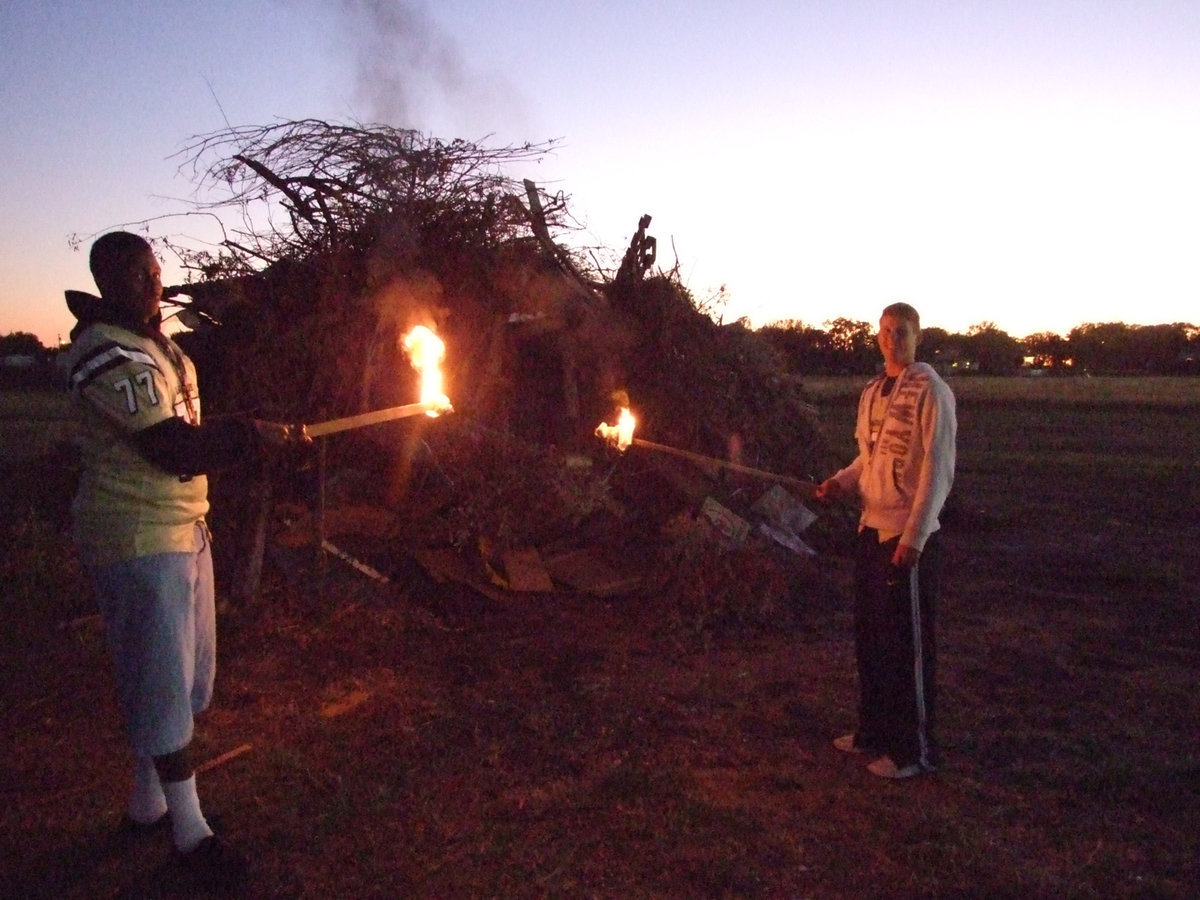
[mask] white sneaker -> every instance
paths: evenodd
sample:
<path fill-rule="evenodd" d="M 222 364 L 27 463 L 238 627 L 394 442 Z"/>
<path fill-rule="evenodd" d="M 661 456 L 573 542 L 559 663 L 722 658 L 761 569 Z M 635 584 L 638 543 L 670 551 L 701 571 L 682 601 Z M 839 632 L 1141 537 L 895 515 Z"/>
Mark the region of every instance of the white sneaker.
<path fill-rule="evenodd" d="M 889 756 L 883 756 L 870 763 L 866 768 L 870 773 L 880 777 L 891 779 L 905 779 L 923 774 L 931 770 L 923 767 L 918 763 L 914 763 L 899 769 Z"/>

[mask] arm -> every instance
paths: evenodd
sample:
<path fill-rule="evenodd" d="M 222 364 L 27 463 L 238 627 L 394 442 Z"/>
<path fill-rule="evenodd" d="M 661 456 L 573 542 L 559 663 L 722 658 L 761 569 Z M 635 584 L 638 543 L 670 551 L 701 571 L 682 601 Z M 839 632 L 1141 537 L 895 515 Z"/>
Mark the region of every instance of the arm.
<path fill-rule="evenodd" d="M 922 405 L 919 422 L 919 438 L 922 446 L 922 459 L 912 506 L 894 561 L 898 565 L 913 565 L 934 527 L 952 485 L 956 459 L 956 414 L 953 394 L 942 382 L 934 382 Z"/>
<path fill-rule="evenodd" d="M 238 418 L 219 418 L 195 425 L 182 415 L 192 415 L 192 407 L 181 396 L 183 390 L 177 377 L 167 375 L 174 370 L 157 348 L 134 336 L 115 329 L 86 331 L 80 341 L 80 350 L 70 372 L 70 387 L 74 395 L 103 419 L 146 460 L 167 473 L 185 477 L 225 468 L 243 459 L 260 457 L 264 441 L 272 442 L 262 423 Z"/>
<path fill-rule="evenodd" d="M 835 501 L 853 496 L 857 489 L 858 479 L 863 467 L 863 459 L 861 455 L 850 464 L 822 482 L 818 487 L 815 496 L 819 501 Z"/>
<path fill-rule="evenodd" d="M 132 442 L 142 456 L 159 468 L 173 475 L 191 476 L 229 468 L 238 463 L 262 457 L 263 443 L 253 423 L 249 420 L 228 417 L 214 419 L 201 425 L 191 425 L 182 418 L 172 417 L 133 433 Z"/>

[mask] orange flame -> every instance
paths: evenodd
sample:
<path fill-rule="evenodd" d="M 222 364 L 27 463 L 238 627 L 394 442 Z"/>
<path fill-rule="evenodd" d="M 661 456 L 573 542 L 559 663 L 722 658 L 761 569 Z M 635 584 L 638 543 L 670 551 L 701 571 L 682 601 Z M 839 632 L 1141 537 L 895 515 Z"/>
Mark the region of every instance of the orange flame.
<path fill-rule="evenodd" d="M 416 326 L 404 339 L 404 345 L 413 366 L 419 373 L 421 377 L 419 402 L 430 407 L 426 414 L 432 417 L 453 410 L 449 399 L 443 392 L 443 377 L 440 366 L 445 350 L 444 342 L 431 330 L 424 326 Z"/>
<path fill-rule="evenodd" d="M 610 425 L 602 422 L 595 430 L 596 435 L 610 442 L 623 452 L 633 443 L 633 432 L 637 422 L 627 406 L 620 409 L 617 425 Z"/>

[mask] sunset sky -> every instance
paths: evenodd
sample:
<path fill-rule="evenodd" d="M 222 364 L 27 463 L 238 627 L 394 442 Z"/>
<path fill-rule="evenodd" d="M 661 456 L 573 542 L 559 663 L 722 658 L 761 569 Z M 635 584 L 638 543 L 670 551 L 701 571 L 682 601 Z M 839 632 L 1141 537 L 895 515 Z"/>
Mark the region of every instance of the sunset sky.
<path fill-rule="evenodd" d="M 191 137 L 227 127 L 306 118 L 412 127 L 445 140 L 460 137 L 493 145 L 556 139 L 559 147 L 544 163 L 508 173 L 568 194 L 588 243 L 622 249 L 646 212 L 665 268 L 678 262 L 685 282 L 701 300 L 726 287 L 725 321 L 747 315 L 756 326 L 787 317 L 818 326 L 836 317 L 875 321 L 882 305 L 904 299 L 920 308 L 925 323 L 959 331 L 988 320 L 1017 337 L 1046 330 L 1064 334 L 1080 322 L 1200 323 L 1200 4 L 1193 0 L 844 0 L 768 2 L 507 0 L 219 0 L 161 3 L 6 0 L 0 7 L 2 122 L 0 129 L 0 334 L 29 330 L 51 345 L 72 326 L 61 291 L 94 288 L 86 267 L 87 238 L 125 224 L 153 218 L 152 234 L 209 240 L 213 230 L 187 212 L 195 190 L 178 154 Z M 168 283 L 183 276 L 165 259 Z"/>

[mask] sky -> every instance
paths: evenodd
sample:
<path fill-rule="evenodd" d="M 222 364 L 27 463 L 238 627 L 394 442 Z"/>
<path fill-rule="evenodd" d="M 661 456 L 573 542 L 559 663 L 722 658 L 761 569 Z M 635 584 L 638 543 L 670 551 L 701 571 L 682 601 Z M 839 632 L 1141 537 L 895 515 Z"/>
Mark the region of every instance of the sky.
<path fill-rule="evenodd" d="M 463 138 L 490 146 L 555 141 L 547 158 L 508 173 L 565 194 L 584 231 L 571 240 L 621 251 L 646 213 L 663 269 L 677 266 L 685 285 L 723 321 L 798 320 L 818 328 L 836 318 L 873 322 L 887 303 L 904 300 L 920 309 L 923 324 L 958 332 L 988 321 L 1017 338 L 1043 330 L 1063 334 L 1083 322 L 1200 323 L 1200 8 L 1196 0 L 640 0 L 230 0 L 135 2 L 131 0 L 0 0 L 0 333 L 33 332 L 49 347 L 71 330 L 63 289 L 95 290 L 85 260 L 91 237 L 148 220 L 151 234 L 203 245 L 216 234 L 193 205 L 200 200 L 185 150 L 193 138 L 227 128 L 306 118 L 411 128 L 444 140 Z M 165 283 L 184 279 L 173 260 L 163 258 Z"/>

